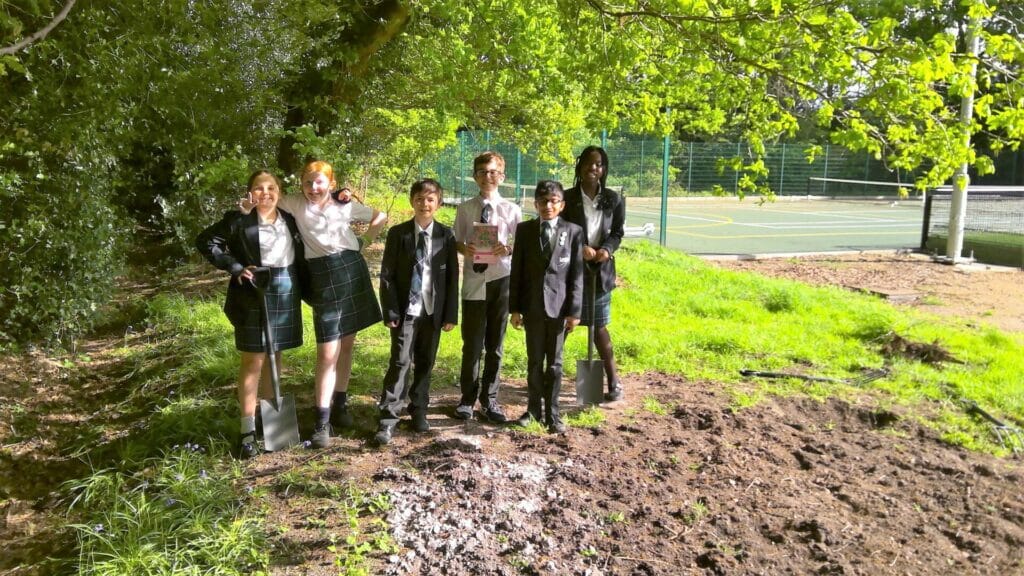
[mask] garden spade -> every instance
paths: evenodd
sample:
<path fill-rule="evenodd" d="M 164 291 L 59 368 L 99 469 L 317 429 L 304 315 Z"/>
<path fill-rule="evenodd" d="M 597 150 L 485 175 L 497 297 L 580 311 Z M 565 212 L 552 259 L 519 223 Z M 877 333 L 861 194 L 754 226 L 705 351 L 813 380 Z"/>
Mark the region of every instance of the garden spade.
<path fill-rule="evenodd" d="M 582 406 L 599 404 L 603 400 L 604 380 L 603 361 L 593 359 L 594 345 L 594 318 L 596 310 L 596 281 L 598 272 L 595 266 L 592 276 L 589 306 L 591 321 L 587 331 L 588 337 L 588 349 L 587 360 L 577 360 L 576 385 L 576 400 L 578 405 Z"/>
<path fill-rule="evenodd" d="M 290 395 L 282 396 L 281 391 L 272 330 L 266 298 L 266 290 L 270 282 L 270 272 L 268 268 L 258 268 L 254 271 L 255 277 L 254 285 L 259 296 L 264 327 L 265 342 L 270 369 L 273 397 L 269 399 L 260 399 L 264 444 L 264 450 L 272 452 L 284 449 L 298 443 L 300 439 L 297 422 L 296 407 L 294 397 Z"/>

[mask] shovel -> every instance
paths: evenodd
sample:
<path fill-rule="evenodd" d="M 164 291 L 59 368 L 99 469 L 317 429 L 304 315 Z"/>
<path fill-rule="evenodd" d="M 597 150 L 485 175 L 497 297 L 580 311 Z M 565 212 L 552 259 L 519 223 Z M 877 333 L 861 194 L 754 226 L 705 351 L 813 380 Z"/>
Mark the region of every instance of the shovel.
<path fill-rule="evenodd" d="M 587 332 L 588 336 L 588 351 L 587 360 L 577 360 L 576 377 L 576 400 L 578 405 L 582 406 L 598 404 L 603 401 L 604 381 L 603 361 L 593 359 L 594 345 L 594 318 L 596 310 L 596 281 L 598 272 L 595 266 L 591 284 L 591 297 L 589 302 L 591 322 Z"/>
<path fill-rule="evenodd" d="M 254 270 L 255 280 L 254 285 L 258 293 L 264 326 L 265 345 L 269 362 L 273 394 L 271 399 L 261 399 L 260 403 L 265 451 L 272 452 L 287 448 L 298 443 L 300 439 L 298 429 L 295 400 L 292 395 L 282 396 L 280 388 L 279 377 L 272 331 L 265 292 L 270 282 L 270 270 L 266 268 L 258 268 Z"/>

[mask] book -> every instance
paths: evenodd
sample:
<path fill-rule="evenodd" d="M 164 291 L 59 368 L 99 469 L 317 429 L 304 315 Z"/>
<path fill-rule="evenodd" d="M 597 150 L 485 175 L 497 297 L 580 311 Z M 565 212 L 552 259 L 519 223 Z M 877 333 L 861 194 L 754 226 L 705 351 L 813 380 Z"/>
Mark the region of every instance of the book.
<path fill-rule="evenodd" d="M 499 245 L 498 234 L 498 226 L 495 224 L 488 224 L 478 222 L 474 224 L 471 242 L 475 249 L 472 263 L 491 264 L 499 262 L 499 257 L 494 253 L 494 249 Z"/>

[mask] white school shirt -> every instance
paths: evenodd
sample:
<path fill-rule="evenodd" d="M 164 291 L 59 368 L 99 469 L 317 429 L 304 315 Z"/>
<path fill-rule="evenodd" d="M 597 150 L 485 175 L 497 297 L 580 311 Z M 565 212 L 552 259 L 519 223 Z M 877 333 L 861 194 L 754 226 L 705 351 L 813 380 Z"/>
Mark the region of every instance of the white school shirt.
<path fill-rule="evenodd" d="M 600 190 L 592 200 L 581 187 L 579 190 L 582 198 L 585 217 L 586 219 L 587 241 L 589 246 L 596 249 L 600 247 L 602 243 L 604 212 L 596 207 L 602 195 Z"/>
<path fill-rule="evenodd" d="M 498 241 L 503 244 L 512 246 L 516 227 L 522 220 L 522 210 L 518 205 L 501 197 L 498 192 L 494 192 L 486 201 L 478 195 L 461 203 L 458 207 L 453 231 L 457 241 L 464 244 L 472 237 L 474 223 L 479 223 L 485 201 L 493 207 L 489 223 L 498 225 Z M 483 273 L 473 272 L 471 259 L 463 259 L 461 299 L 466 300 L 481 301 L 486 299 L 486 283 L 495 280 L 509 276 L 511 272 L 511 255 L 498 258 L 498 262 L 489 265 Z"/>
<path fill-rule="evenodd" d="M 407 315 L 414 316 L 421 316 L 421 307 L 427 316 L 433 314 L 434 306 L 434 293 L 432 285 L 432 268 L 431 263 L 433 251 L 432 246 L 432 230 L 434 225 L 433 220 L 429 226 L 425 229 L 414 223 L 415 234 L 414 247 L 418 241 L 421 232 L 426 232 L 425 245 L 424 245 L 426 257 L 421 280 L 421 298 L 416 304 L 410 305 L 407 311 Z"/>
<path fill-rule="evenodd" d="M 263 266 L 277 268 L 287 267 L 294 262 L 294 251 L 291 233 L 284 218 L 279 214 L 274 222 L 267 221 L 258 213 L 258 233 L 261 262 Z"/>
<path fill-rule="evenodd" d="M 373 216 L 373 209 L 355 200 L 342 204 L 329 199 L 322 209 L 318 206 L 309 202 L 301 195 L 290 195 L 279 198 L 278 206 L 292 214 L 303 239 L 306 259 L 328 256 L 346 250 L 359 250 L 358 238 L 351 226 L 352 221 L 370 221 Z"/>

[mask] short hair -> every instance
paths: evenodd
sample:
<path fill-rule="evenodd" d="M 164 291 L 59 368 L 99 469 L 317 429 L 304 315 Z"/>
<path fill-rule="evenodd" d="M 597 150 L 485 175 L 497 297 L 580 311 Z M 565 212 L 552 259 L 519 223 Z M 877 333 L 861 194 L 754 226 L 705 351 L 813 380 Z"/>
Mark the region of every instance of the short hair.
<path fill-rule="evenodd" d="M 266 169 L 261 169 L 253 172 L 249 177 L 247 182 L 246 191 L 251 190 L 256 180 L 264 176 L 269 176 L 274 180 L 282 194 L 284 193 L 281 180 L 279 179 L 277 175 Z"/>
<path fill-rule="evenodd" d="M 585 147 L 577 158 L 575 169 L 574 187 L 579 187 L 581 180 L 581 169 L 584 158 L 592 152 L 597 152 L 600 154 L 603 166 L 602 174 L 600 178 L 600 186 L 603 191 L 606 187 L 606 181 L 609 170 L 609 162 L 607 153 L 603 147 L 593 145 Z"/>
<path fill-rule="evenodd" d="M 493 151 L 485 151 L 474 158 L 473 163 L 473 170 L 474 174 L 479 167 L 485 165 L 493 160 L 501 166 L 503 171 L 505 167 L 505 161 L 503 157 L 499 152 Z"/>
<path fill-rule="evenodd" d="M 537 185 L 534 194 L 534 198 L 538 199 L 549 196 L 556 193 L 564 198 L 564 192 L 563 187 L 560 182 L 552 180 L 540 180 Z"/>
<path fill-rule="evenodd" d="M 335 182 L 333 167 L 329 163 L 322 161 L 311 161 L 306 164 L 300 175 L 300 183 L 304 176 L 311 173 L 318 173 L 322 174 L 332 182 Z"/>
<path fill-rule="evenodd" d="M 418 193 L 433 193 L 437 195 L 440 202 L 443 198 L 443 188 L 441 184 L 432 178 L 426 178 L 413 183 L 410 189 L 409 198 L 411 202 Z"/>

